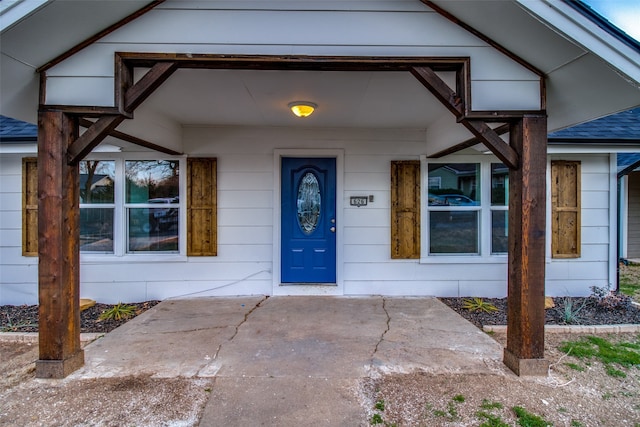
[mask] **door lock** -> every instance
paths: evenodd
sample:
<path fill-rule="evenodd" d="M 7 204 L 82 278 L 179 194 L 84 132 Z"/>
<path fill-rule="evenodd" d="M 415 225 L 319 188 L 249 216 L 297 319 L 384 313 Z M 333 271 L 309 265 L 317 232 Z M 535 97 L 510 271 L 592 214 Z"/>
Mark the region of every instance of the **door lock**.
<path fill-rule="evenodd" d="M 330 229 L 331 232 L 335 233 L 336 229 L 336 227 L 332 226 Z"/>

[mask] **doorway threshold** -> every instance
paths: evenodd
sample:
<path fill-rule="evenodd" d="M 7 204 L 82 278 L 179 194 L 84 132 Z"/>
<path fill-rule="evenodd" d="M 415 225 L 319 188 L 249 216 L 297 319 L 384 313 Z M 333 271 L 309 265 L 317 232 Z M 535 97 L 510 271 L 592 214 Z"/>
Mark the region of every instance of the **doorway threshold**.
<path fill-rule="evenodd" d="M 294 282 L 290 283 L 280 283 L 273 287 L 273 296 L 310 296 L 333 295 L 342 296 L 344 291 L 342 286 L 336 283 L 297 283 Z"/>

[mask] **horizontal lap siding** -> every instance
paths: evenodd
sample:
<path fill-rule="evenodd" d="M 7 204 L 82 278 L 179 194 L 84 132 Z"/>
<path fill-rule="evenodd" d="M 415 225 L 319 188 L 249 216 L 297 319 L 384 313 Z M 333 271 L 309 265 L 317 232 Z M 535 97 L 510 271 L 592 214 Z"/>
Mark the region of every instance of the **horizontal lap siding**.
<path fill-rule="evenodd" d="M 171 7 L 157 7 L 134 21 L 108 35 L 48 71 L 47 90 L 47 104 L 113 105 L 112 81 L 114 73 L 113 52 L 137 52 L 239 55 L 382 56 L 471 57 L 471 71 L 473 108 L 478 110 L 539 109 L 540 88 L 537 76 L 453 23 L 416 1 L 409 9 L 401 2 L 356 2 L 349 8 L 335 7 L 333 2 L 322 5 L 328 10 L 305 10 L 305 6 L 292 3 L 299 10 L 269 9 L 255 3 L 237 2 L 232 8 L 220 6 L 219 2 L 199 2 L 199 7 L 191 8 L 183 2 L 168 2 Z"/>
<path fill-rule="evenodd" d="M 344 150 L 344 168 L 341 225 L 343 247 L 342 274 L 345 294 L 430 295 L 445 296 L 472 295 L 488 297 L 506 295 L 506 258 L 496 258 L 492 264 L 478 263 L 475 257 L 461 257 L 459 263 L 421 263 L 417 260 L 390 260 L 390 165 L 392 160 L 416 160 L 424 150 L 424 130 L 310 130 L 206 128 L 186 127 L 184 131 L 185 147 L 203 157 L 216 157 L 218 171 L 218 255 L 214 257 L 192 257 L 180 260 L 172 257 L 164 263 L 161 257 L 154 257 L 155 261 L 144 262 L 146 256 L 131 256 L 100 262 L 97 256 L 81 263 L 81 296 L 112 302 L 176 296 L 199 292 L 203 295 L 227 295 L 271 293 L 273 265 L 274 153 L 275 149 L 293 149 L 303 146 Z M 580 259 L 552 260 L 547 264 L 547 290 L 548 294 L 588 294 L 588 286 L 606 284 L 609 227 L 606 221 L 608 191 L 599 182 L 608 180 L 608 160 L 606 155 L 576 156 L 553 156 L 568 160 L 582 160 L 582 251 Z M 19 304 L 18 290 L 25 289 L 25 298 L 35 298 L 37 286 L 37 259 L 20 256 L 20 224 L 3 224 L 0 230 L 2 266 L 2 299 L 9 295 Z M 0 206 L 1 214 L 12 222 L 19 220 L 21 178 L 10 166 L 0 169 L 2 200 L 17 200 L 17 206 Z M 349 197 L 374 195 L 374 200 L 361 208 L 349 206 Z M 12 165 L 17 158 L 1 165 Z"/>
<path fill-rule="evenodd" d="M 2 154 L 0 158 L 0 306 L 5 301 L 10 301 L 15 304 L 35 303 L 37 293 L 38 257 L 26 257 L 22 255 L 22 209 L 23 205 L 22 190 L 22 155 Z"/>
<path fill-rule="evenodd" d="M 547 293 L 552 296 L 569 294 L 578 295 L 589 295 L 589 286 L 609 286 L 609 256 L 610 244 L 616 244 L 610 242 L 610 228 L 609 219 L 611 214 L 609 203 L 610 170 L 609 156 L 605 154 L 569 155 L 555 154 L 549 157 L 553 160 L 581 161 L 581 250 L 580 257 L 573 259 L 552 259 L 547 265 L 546 273 Z"/>

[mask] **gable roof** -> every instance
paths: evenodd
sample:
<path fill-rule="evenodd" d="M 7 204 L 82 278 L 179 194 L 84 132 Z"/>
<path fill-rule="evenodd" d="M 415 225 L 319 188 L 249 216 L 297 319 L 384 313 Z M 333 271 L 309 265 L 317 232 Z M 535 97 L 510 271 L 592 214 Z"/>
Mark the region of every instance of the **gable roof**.
<path fill-rule="evenodd" d="M 627 143 L 640 144 L 640 108 L 636 108 L 630 110 L 608 116 L 558 131 L 550 133 L 548 137 L 550 143 L 558 143 L 562 142 L 575 143 Z"/>
<path fill-rule="evenodd" d="M 457 25 L 464 23 L 547 74 L 549 129 L 559 129 L 640 105 L 640 53 L 635 47 L 596 23 L 591 18 L 564 1 L 532 0 L 515 0 L 495 2 L 432 0 L 393 2 L 381 2 L 374 0 L 350 0 L 344 1 L 355 9 L 392 7 L 396 4 L 411 4 L 411 8 L 432 8 L 449 13 Z M 0 27 L 2 58 L 0 64 L 1 94 L 0 113 L 28 121 L 34 121 L 37 109 L 39 80 L 35 71 L 48 64 L 56 57 L 109 28 L 142 8 L 158 5 L 167 12 L 180 3 L 174 0 L 160 1 L 131 0 L 124 2 L 97 0 L 79 0 L 74 2 L 46 1 L 23 17 Z M 330 10 L 335 2 L 292 1 L 281 0 L 273 3 L 273 10 L 285 13 L 300 10 Z M 257 2 L 210 1 L 212 8 L 224 9 L 246 7 Z M 136 21 L 128 21 L 127 25 L 136 25 Z M 47 43 L 37 42 L 46 39 Z"/>

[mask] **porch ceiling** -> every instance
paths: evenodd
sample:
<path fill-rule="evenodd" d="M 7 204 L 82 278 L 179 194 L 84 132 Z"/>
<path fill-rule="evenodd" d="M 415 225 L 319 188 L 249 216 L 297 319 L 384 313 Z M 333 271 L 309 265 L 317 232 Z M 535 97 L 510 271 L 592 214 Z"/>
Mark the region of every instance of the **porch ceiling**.
<path fill-rule="evenodd" d="M 171 119 L 183 125 L 297 126 L 328 127 L 396 127 L 425 128 L 436 118 L 448 112 L 417 79 L 407 72 L 309 71 L 221 70 L 182 69 L 177 71 L 141 105 L 138 111 Z M 291 101 L 309 101 L 319 105 L 314 114 L 306 118 L 296 118 L 287 107 Z"/>

